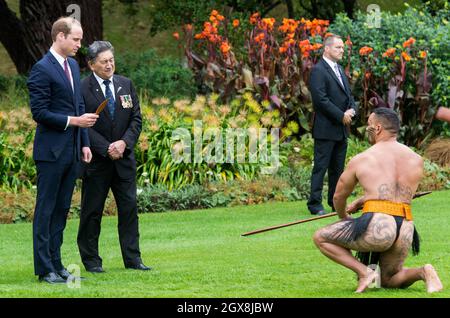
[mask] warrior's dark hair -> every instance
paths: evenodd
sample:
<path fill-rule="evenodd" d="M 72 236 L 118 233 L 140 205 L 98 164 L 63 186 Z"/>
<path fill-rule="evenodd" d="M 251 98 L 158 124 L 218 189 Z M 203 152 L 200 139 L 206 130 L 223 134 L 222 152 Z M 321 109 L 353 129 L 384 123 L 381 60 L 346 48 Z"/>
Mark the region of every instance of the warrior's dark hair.
<path fill-rule="evenodd" d="M 394 134 L 398 134 L 400 127 L 400 121 L 398 116 L 396 112 L 393 110 L 389 108 L 384 107 L 380 107 L 375 109 L 374 108 L 373 112 L 376 116 L 377 120 L 382 124 L 383 128 L 390 132 Z"/>

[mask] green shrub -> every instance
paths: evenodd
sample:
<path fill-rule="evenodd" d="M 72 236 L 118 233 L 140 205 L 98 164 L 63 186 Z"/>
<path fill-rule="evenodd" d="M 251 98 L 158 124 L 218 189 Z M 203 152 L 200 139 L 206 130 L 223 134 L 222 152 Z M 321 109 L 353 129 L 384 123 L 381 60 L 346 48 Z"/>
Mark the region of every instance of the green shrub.
<path fill-rule="evenodd" d="M 29 133 L 25 136 L 24 145 L 20 144 L 21 145 L 12 146 L 8 141 L 7 135 L 0 132 L 0 186 L 15 191 L 23 187 L 30 188 L 35 181 L 36 175 L 36 170 L 34 162 L 31 157 L 29 152 L 26 147 L 30 145 L 33 138 L 34 133 Z"/>
<path fill-rule="evenodd" d="M 26 84 L 27 77 L 21 75 L 17 75 L 10 77 L 0 75 L 0 110 L 5 111 L 20 108 L 24 106 L 28 105 L 28 90 Z"/>
<path fill-rule="evenodd" d="M 189 184 L 179 189 L 169 190 L 167 186 L 159 184 L 146 186 L 138 190 L 138 209 L 140 213 L 155 212 L 160 212 L 193 209 L 204 209 L 216 207 L 220 207 L 257 204 L 265 202 L 276 201 L 295 201 L 303 198 L 298 193 L 295 187 L 290 187 L 288 182 L 277 176 L 263 176 L 253 180 L 233 180 L 226 182 L 213 182 L 202 185 L 195 185 Z"/>
<path fill-rule="evenodd" d="M 450 189 L 450 167 L 445 168 L 441 167 L 437 164 L 432 162 L 425 158 L 424 161 L 424 174 L 423 178 L 420 183 L 418 191 L 433 191 L 437 190 Z"/>
<path fill-rule="evenodd" d="M 210 208 L 214 206 L 213 193 L 204 190 L 207 190 L 199 185 L 187 185 L 181 189 L 177 189 L 170 192 L 167 187 L 159 184 L 160 185 L 150 185 L 141 190 L 138 196 L 138 208 L 139 212 L 162 212 L 167 211 Z"/>
<path fill-rule="evenodd" d="M 310 184 L 312 169 L 312 167 L 307 167 L 297 166 L 296 168 L 292 167 L 281 167 L 278 171 L 276 176 L 282 179 L 287 181 L 291 189 L 289 192 L 293 199 L 298 200 L 305 200 L 309 198 L 310 194 Z M 295 193 L 291 190 L 295 188 Z"/>
<path fill-rule="evenodd" d="M 196 90 L 192 72 L 186 68 L 176 59 L 169 57 L 162 57 L 157 54 L 155 50 L 151 49 L 143 52 L 131 52 L 116 56 L 116 73 L 126 76 L 132 79 L 135 87 L 139 91 L 143 91 L 148 96 L 154 97 L 161 96 L 170 96 L 170 98 L 185 97 L 191 97 L 195 96 Z"/>
<path fill-rule="evenodd" d="M 354 20 L 350 20 L 345 14 L 339 14 L 331 26 L 329 31 L 340 35 L 345 38 L 350 35 L 352 44 L 343 60 L 344 66 L 348 67 L 349 74 L 352 76 L 353 92 L 359 104 L 360 112 L 358 119 L 359 132 L 361 136 L 372 107 L 387 105 L 398 112 L 402 121 L 400 140 L 411 146 L 418 146 L 427 138 L 440 133 L 441 125 L 433 122 L 433 116 L 438 106 L 448 106 L 450 93 L 450 25 L 448 21 L 450 6 L 447 4 L 433 16 L 425 10 L 409 8 L 403 13 L 392 14 L 383 10 L 380 28 L 369 28 L 366 21 L 367 15 L 361 12 L 357 13 Z M 366 46 L 374 51 L 362 56 L 359 49 Z M 395 49 L 391 56 L 385 56 L 389 48 Z M 412 42 L 405 44 L 407 40 L 412 38 Z"/>
<path fill-rule="evenodd" d="M 198 96 L 193 100 L 179 100 L 172 102 L 165 98 L 159 98 L 152 100 L 152 105 L 142 105 L 143 129 L 136 151 L 136 157 L 138 164 L 138 171 L 139 185 L 162 183 L 172 190 L 190 184 L 202 184 L 213 181 L 229 181 L 235 179 L 255 179 L 266 168 L 271 166 L 271 162 L 267 163 L 262 157 L 260 151 L 256 148 L 257 162 L 251 163 L 249 159 L 249 138 L 247 128 L 266 128 L 269 123 L 277 122 L 279 114 L 275 112 L 262 112 L 262 105 L 258 104 L 250 95 L 233 100 L 230 104 L 222 105 L 217 103 L 218 95 L 212 95 L 207 98 L 203 96 Z M 246 132 L 244 150 L 232 149 L 233 159 L 226 160 L 227 141 L 226 136 L 228 128 L 234 129 L 239 128 Z M 219 135 L 222 139 L 221 143 L 223 158 L 215 157 L 214 143 L 217 137 L 203 138 L 209 129 L 217 129 Z M 172 155 L 183 154 L 190 146 L 190 154 L 187 161 L 175 162 Z M 183 129 L 189 140 L 181 140 L 172 134 L 177 130 Z M 270 129 L 267 133 L 267 155 L 271 157 Z M 199 137 L 194 136 L 194 124 L 197 120 L 201 124 L 198 128 Z M 287 162 L 281 153 L 279 157 L 281 162 Z M 244 160 L 238 161 L 238 155 L 243 155 Z M 238 148 L 234 137 L 234 148 Z M 208 155 L 214 157 L 208 159 Z M 195 141 L 199 142 L 197 147 Z"/>

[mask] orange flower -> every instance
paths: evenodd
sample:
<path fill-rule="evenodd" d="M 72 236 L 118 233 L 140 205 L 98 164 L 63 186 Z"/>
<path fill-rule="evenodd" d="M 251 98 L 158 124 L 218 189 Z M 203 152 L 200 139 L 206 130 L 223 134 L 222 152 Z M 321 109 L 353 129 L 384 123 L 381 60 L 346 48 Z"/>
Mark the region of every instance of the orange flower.
<path fill-rule="evenodd" d="M 412 37 L 411 36 L 408 40 L 403 43 L 403 47 L 405 48 L 409 47 L 414 44 L 416 40 Z"/>
<path fill-rule="evenodd" d="M 240 22 L 238 19 L 234 19 L 232 23 L 233 27 L 235 27 L 235 28 L 239 26 Z"/>
<path fill-rule="evenodd" d="M 295 35 L 295 33 L 287 33 L 286 35 L 286 39 L 290 40 L 288 39 L 294 39 Z"/>
<path fill-rule="evenodd" d="M 371 73 L 367 71 L 365 74 L 365 78 L 368 79 L 370 78 L 371 74 Z"/>
<path fill-rule="evenodd" d="M 264 33 L 260 33 L 254 38 L 255 42 L 259 42 L 258 43 L 265 38 L 265 34 Z"/>
<path fill-rule="evenodd" d="M 288 48 L 284 46 L 283 46 L 279 48 L 279 52 L 281 53 L 285 53 L 286 52 Z"/>
<path fill-rule="evenodd" d="M 230 50 L 231 48 L 227 41 L 225 41 L 221 43 L 220 48 L 221 52 L 226 56 Z"/>
<path fill-rule="evenodd" d="M 303 58 L 306 58 L 310 56 L 310 51 L 313 50 L 314 50 L 314 46 L 310 44 L 309 40 L 307 39 L 299 42 L 299 47 Z"/>
<path fill-rule="evenodd" d="M 273 30 L 274 22 L 275 24 L 275 19 L 273 18 L 263 18 L 262 20 L 262 24 L 263 28 L 262 26 L 263 29 L 267 28 L 270 32 L 271 31 Z"/>
<path fill-rule="evenodd" d="M 353 43 L 351 42 L 350 37 L 351 36 L 347 36 L 347 41 L 346 39 L 345 44 L 348 46 L 352 46 Z"/>
<path fill-rule="evenodd" d="M 304 47 L 310 45 L 310 42 L 307 38 L 306 40 L 300 41 L 299 44 L 300 47 Z"/>
<path fill-rule="evenodd" d="M 250 24 L 256 24 L 259 17 L 259 13 L 257 12 L 253 14 L 252 15 L 250 18 Z"/>
<path fill-rule="evenodd" d="M 216 43 L 221 42 L 222 38 L 220 35 L 214 34 L 209 34 L 208 36 L 208 40 L 212 43 Z"/>
<path fill-rule="evenodd" d="M 306 21 L 306 28 L 310 30 L 311 32 L 311 36 L 320 35 L 324 34 L 326 30 L 328 25 L 329 25 L 329 21 L 327 20 L 314 19 L 311 21 Z"/>
<path fill-rule="evenodd" d="M 401 55 L 406 62 L 408 62 L 412 59 L 411 58 L 406 52 L 402 52 Z"/>
<path fill-rule="evenodd" d="M 295 44 L 295 40 L 293 39 L 289 39 L 284 43 L 287 43 L 290 47 L 290 45 L 294 45 Z"/>
<path fill-rule="evenodd" d="M 179 40 L 179 33 L 177 32 L 175 32 L 172 34 L 175 39 L 178 40 Z"/>
<path fill-rule="evenodd" d="M 383 53 L 382 56 L 383 57 L 394 57 L 395 55 L 396 48 L 390 48 L 386 50 L 387 51 Z"/>
<path fill-rule="evenodd" d="M 318 43 L 314 43 L 316 44 L 312 45 L 312 50 L 316 50 L 320 49 L 323 45 L 324 44 Z"/>
<path fill-rule="evenodd" d="M 283 20 L 282 25 L 278 29 L 284 33 L 295 33 L 296 30 L 298 26 L 298 22 L 293 19 L 291 19 L 283 18 Z"/>
<path fill-rule="evenodd" d="M 216 16 L 220 13 L 216 10 L 212 10 L 210 15 L 212 16 Z"/>
<path fill-rule="evenodd" d="M 373 48 L 366 46 L 362 47 L 359 51 L 359 53 L 361 56 L 370 54 L 373 50 Z"/>
<path fill-rule="evenodd" d="M 421 59 L 425 59 L 427 55 L 427 52 L 425 51 L 419 51 L 419 56 Z"/>

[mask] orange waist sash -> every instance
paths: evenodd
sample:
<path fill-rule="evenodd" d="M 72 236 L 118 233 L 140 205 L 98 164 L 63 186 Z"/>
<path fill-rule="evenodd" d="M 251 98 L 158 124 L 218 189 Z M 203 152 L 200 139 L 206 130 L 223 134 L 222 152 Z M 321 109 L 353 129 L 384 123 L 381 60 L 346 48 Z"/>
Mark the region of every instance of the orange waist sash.
<path fill-rule="evenodd" d="M 388 214 L 388 215 L 404 217 L 407 221 L 412 221 L 413 219 L 411 211 L 411 207 L 409 204 L 403 203 L 394 202 L 382 200 L 369 200 L 364 203 L 363 209 L 363 213 L 371 212 Z"/>

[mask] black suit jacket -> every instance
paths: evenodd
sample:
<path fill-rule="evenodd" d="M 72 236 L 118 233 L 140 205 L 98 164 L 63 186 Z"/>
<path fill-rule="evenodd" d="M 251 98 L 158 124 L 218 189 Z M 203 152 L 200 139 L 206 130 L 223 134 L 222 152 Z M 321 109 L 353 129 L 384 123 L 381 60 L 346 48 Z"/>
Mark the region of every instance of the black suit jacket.
<path fill-rule="evenodd" d="M 102 165 L 115 165 L 115 169 L 122 178 L 134 178 L 136 173 L 136 163 L 134 155 L 134 147 L 138 140 L 142 127 L 142 122 L 139 101 L 132 83 L 130 79 L 114 74 L 113 79 L 115 99 L 115 109 L 114 120 L 112 120 L 108 111 L 107 107 L 102 111 L 95 125 L 88 130 L 93 158 L 85 173 L 89 173 L 89 170 L 97 168 Z M 92 73 L 91 75 L 83 80 L 81 85 L 81 89 L 87 113 L 94 113 L 99 105 L 105 98 L 98 82 Z M 126 145 L 126 149 L 122 158 L 114 161 L 110 159 L 107 152 L 110 144 L 120 139 L 125 141 Z"/>
<path fill-rule="evenodd" d="M 342 122 L 344 113 L 347 109 L 352 108 L 357 112 L 357 110 L 348 81 L 341 67 L 339 66 L 342 79 L 344 83 L 344 87 L 341 85 L 339 80 L 330 66 L 322 57 L 317 64 L 312 68 L 309 85 L 315 113 L 312 133 L 313 138 L 331 140 L 342 140 L 347 137 L 349 133 L 347 128 Z"/>

